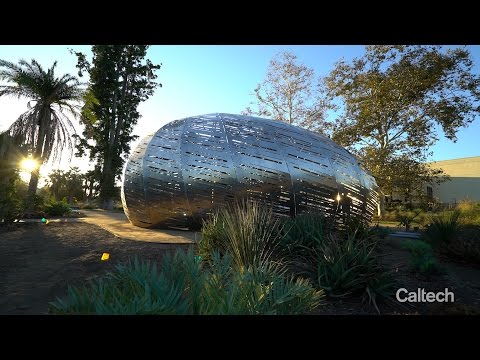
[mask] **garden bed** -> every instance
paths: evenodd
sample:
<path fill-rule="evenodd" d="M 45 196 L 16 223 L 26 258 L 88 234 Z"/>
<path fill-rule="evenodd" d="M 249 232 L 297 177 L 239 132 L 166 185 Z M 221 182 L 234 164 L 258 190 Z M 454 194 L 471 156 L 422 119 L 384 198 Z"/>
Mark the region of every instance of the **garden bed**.
<path fill-rule="evenodd" d="M 39 223 L 16 224 L 10 231 L 0 232 L 0 314 L 46 314 L 48 310 L 48 303 L 67 294 L 67 285 L 79 285 L 92 278 L 100 276 L 113 269 L 116 263 L 127 261 L 129 257 L 137 256 L 141 260 L 160 261 L 165 253 L 180 248 L 187 249 L 185 245 L 169 245 L 123 240 L 94 225 L 74 222 L 75 223 L 50 223 L 46 225 Z M 381 242 L 380 251 L 384 254 L 383 261 L 394 269 L 394 276 L 399 286 L 414 292 L 417 288 L 423 288 L 427 291 L 441 291 L 447 288 L 455 294 L 455 303 L 419 303 L 406 306 L 394 301 L 387 303 L 379 303 L 381 314 L 467 314 L 480 313 L 480 270 L 471 266 L 441 261 L 441 265 L 445 268 L 445 274 L 428 277 L 409 271 L 409 251 L 400 248 L 397 241 L 388 237 Z M 317 309 L 313 314 L 344 315 L 377 314 L 375 308 L 362 301 L 361 297 L 354 296 L 343 299 L 326 299 L 325 305 Z M 104 252 L 110 253 L 109 261 L 100 261 Z"/>

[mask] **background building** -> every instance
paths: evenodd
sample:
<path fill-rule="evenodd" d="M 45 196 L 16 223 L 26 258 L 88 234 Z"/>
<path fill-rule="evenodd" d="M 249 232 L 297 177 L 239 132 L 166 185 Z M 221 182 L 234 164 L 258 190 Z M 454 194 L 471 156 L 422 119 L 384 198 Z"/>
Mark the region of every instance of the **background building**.
<path fill-rule="evenodd" d="M 480 201 L 480 155 L 474 157 L 462 158 L 432 162 L 431 165 L 436 168 L 442 168 L 444 172 L 450 176 L 450 180 L 438 185 L 427 185 L 425 190 L 428 196 L 432 197 L 439 202 L 444 203 L 456 203 L 464 199 L 468 199 L 476 202 Z"/>

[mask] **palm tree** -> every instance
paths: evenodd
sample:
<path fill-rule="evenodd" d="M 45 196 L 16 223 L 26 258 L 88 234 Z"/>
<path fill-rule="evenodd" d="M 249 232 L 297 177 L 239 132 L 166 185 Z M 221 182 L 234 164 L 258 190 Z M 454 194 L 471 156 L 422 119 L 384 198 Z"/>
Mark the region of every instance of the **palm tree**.
<path fill-rule="evenodd" d="M 0 85 L 0 96 L 13 96 L 19 98 L 24 97 L 29 98 L 27 111 L 19 116 L 7 131 L 11 136 L 21 138 L 31 153 L 38 166 L 32 171 L 28 189 L 27 212 L 31 212 L 33 208 L 33 198 L 37 190 L 40 165 L 52 158 L 53 161 L 61 159 L 62 155 L 69 154 L 70 158 L 73 150 L 72 135 L 76 133 L 73 125 L 66 114 L 71 114 L 75 117 L 79 116 L 80 105 L 78 101 L 82 100 L 83 91 L 80 83 L 76 77 L 66 74 L 61 77 L 56 77 L 54 72 L 57 61 L 46 72 L 37 61 L 33 60 L 29 63 L 22 59 L 16 64 L 0 59 L 0 79 L 13 85 Z"/>

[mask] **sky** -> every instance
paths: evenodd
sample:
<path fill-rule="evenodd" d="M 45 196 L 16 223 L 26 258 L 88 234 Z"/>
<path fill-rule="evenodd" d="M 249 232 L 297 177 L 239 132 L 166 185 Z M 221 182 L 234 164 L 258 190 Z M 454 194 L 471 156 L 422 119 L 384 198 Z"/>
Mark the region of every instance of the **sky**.
<path fill-rule="evenodd" d="M 157 81 L 162 84 L 149 99 L 139 105 L 139 111 L 142 115 L 134 129 L 134 134 L 139 135 L 139 139 L 130 145 L 133 150 L 141 138 L 156 130 L 168 122 L 185 117 L 220 112 L 238 114 L 254 99 L 252 95 L 254 89 L 264 78 L 270 60 L 278 53 L 285 50 L 293 52 L 297 56 L 299 61 L 314 69 L 317 76 L 325 76 L 339 59 L 350 60 L 363 54 L 365 47 L 358 45 L 307 45 L 303 46 L 259 45 L 153 45 L 148 50 L 147 57 L 155 64 L 162 64 L 161 69 L 157 71 Z M 82 51 L 91 57 L 90 46 L 32 45 L 0 45 L 0 59 L 16 62 L 21 59 L 29 61 L 34 58 L 45 68 L 50 67 L 54 61 L 58 62 L 56 69 L 57 77 L 66 73 L 77 74 L 76 59 L 68 50 Z M 457 133 L 458 141 L 454 143 L 440 135 L 441 140 L 431 148 L 433 155 L 430 160 L 435 161 L 480 155 L 480 147 L 477 142 L 480 135 L 480 119 L 476 119 L 468 128 L 462 129 Z M 0 97 L 0 132 L 6 130 L 13 121 L 22 113 L 27 110 L 27 99 L 8 98 Z M 45 164 L 41 170 L 41 176 L 46 176 L 53 168 L 68 169 L 70 165 L 79 166 L 83 172 L 93 167 L 86 158 L 80 159 L 73 157 L 71 164 L 64 160 L 59 164 Z M 474 71 L 480 73 L 480 45 L 468 46 L 475 64 Z M 84 76 L 80 81 L 88 81 Z"/>

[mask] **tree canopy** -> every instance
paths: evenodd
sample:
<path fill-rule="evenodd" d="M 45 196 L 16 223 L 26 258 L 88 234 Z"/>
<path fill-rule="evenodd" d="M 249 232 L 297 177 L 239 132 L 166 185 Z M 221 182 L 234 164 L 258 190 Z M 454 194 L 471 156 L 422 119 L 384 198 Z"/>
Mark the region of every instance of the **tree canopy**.
<path fill-rule="evenodd" d="M 297 125 L 311 130 L 324 132 L 326 124 L 325 119 L 325 113 L 331 107 L 326 99 L 321 82 L 315 78 L 314 70 L 298 62 L 297 56 L 289 52 L 283 52 L 276 55 L 270 62 L 265 79 L 254 89 L 255 102 L 250 103 L 257 108 L 247 107 L 242 113 L 248 115 L 256 115 L 281 121 L 290 124 Z"/>
<path fill-rule="evenodd" d="M 364 55 L 348 63 L 344 60 L 339 61 L 326 79 L 326 84 L 330 95 L 342 98 L 344 105 L 343 113 L 337 121 L 333 135 L 335 141 L 347 147 L 361 157 L 367 168 L 372 172 L 381 188 L 385 192 L 390 192 L 395 188 L 410 188 L 416 184 L 437 178 L 441 173 L 424 165 L 429 153 L 429 149 L 439 138 L 441 128 L 447 138 L 456 141 L 457 130 L 471 123 L 480 112 L 480 77 L 472 71 L 473 64 L 468 51 L 465 47 L 444 50 L 441 46 L 382 46 L 368 46 Z M 399 176 L 403 176 L 404 180 L 400 181 Z M 406 183 L 407 178 L 412 179 Z"/>
<path fill-rule="evenodd" d="M 103 202 L 103 208 L 113 209 L 113 198 L 115 194 L 115 177 L 120 176 L 125 157 L 129 155 L 131 141 L 138 137 L 132 135 L 133 127 L 141 116 L 138 110 L 138 105 L 150 97 L 158 85 L 162 86 L 154 81 L 158 76 L 154 73 L 161 66 L 152 64 L 151 60 L 145 59 L 148 47 L 143 45 L 92 45 L 93 60 L 90 64 L 85 54 L 77 52 L 77 66 L 81 77 L 85 71 L 90 75 L 88 90 L 85 97 L 85 104 L 82 110 L 85 128 L 78 149 L 77 155 L 82 156 L 87 150 L 91 159 L 96 161 L 101 170 L 100 183 L 100 196 Z"/>

